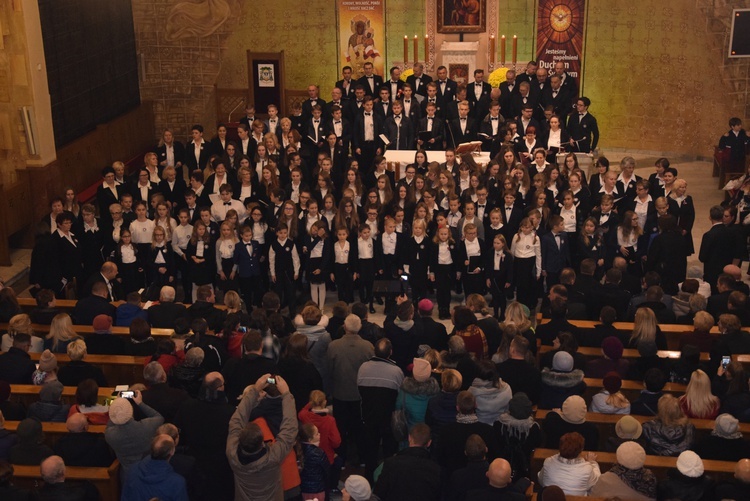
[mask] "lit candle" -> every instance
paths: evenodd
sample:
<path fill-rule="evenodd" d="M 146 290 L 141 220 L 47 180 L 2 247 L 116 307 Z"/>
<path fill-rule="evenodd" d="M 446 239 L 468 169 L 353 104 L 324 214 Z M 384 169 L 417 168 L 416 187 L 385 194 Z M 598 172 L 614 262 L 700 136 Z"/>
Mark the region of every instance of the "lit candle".
<path fill-rule="evenodd" d="M 415 33 L 413 41 L 413 48 L 414 58 L 413 60 L 415 63 L 418 62 L 418 37 Z"/>
<path fill-rule="evenodd" d="M 495 36 L 491 35 L 489 39 L 490 48 L 490 65 L 494 65 L 495 59 Z"/>
<path fill-rule="evenodd" d="M 424 61 L 425 67 L 428 63 L 429 57 L 429 35 L 426 34 L 424 40 L 424 57 L 425 57 Z"/>
<path fill-rule="evenodd" d="M 512 64 L 515 65 L 517 61 L 517 36 L 515 35 L 513 36 L 512 49 Z"/>
<path fill-rule="evenodd" d="M 408 60 L 408 37 L 406 34 L 404 37 L 404 62 L 405 64 Z"/>
<path fill-rule="evenodd" d="M 506 39 L 505 35 L 501 35 L 501 47 L 500 51 L 501 53 L 501 65 L 505 66 L 506 54 Z"/>

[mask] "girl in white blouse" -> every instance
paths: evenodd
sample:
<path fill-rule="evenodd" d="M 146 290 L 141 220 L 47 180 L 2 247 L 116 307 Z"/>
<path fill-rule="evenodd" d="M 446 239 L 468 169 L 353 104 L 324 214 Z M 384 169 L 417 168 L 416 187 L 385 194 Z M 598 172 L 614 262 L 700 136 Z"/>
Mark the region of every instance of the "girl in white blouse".
<path fill-rule="evenodd" d="M 120 233 L 120 239 L 117 247 L 115 251 L 115 263 L 117 263 L 119 279 L 121 281 L 123 290 L 125 294 L 136 291 L 144 286 L 143 269 L 142 265 L 139 260 L 139 252 L 137 247 L 132 242 L 132 238 L 131 231 L 127 229 L 122 229 Z"/>
<path fill-rule="evenodd" d="M 333 246 L 333 254 L 334 260 L 333 267 L 333 271 L 330 275 L 331 279 L 336 285 L 339 301 L 343 301 L 349 304 L 353 302 L 352 266 L 352 259 L 354 255 L 351 251 L 351 243 L 349 239 L 349 230 L 345 227 L 341 227 L 336 230 L 336 236 L 337 240 Z"/>
<path fill-rule="evenodd" d="M 521 221 L 518 233 L 512 238 L 511 252 L 514 257 L 514 267 L 513 276 L 517 291 L 517 300 L 532 310 L 537 306 L 537 282 L 541 275 L 541 251 L 539 239 L 534 231 L 531 220 L 527 217 Z"/>
<path fill-rule="evenodd" d="M 147 218 L 147 206 L 146 202 L 141 200 L 136 203 L 135 207 L 136 219 L 130 223 L 130 230 L 132 237 L 132 243 L 138 247 L 139 253 L 143 256 L 147 256 L 149 251 L 152 240 L 152 236 L 155 225 L 154 221 Z"/>
<path fill-rule="evenodd" d="M 229 290 L 237 290 L 237 285 L 235 282 L 237 267 L 234 261 L 234 249 L 238 241 L 238 239 L 231 223 L 226 221 L 221 224 L 220 230 L 220 234 L 215 246 L 215 250 L 216 268 L 218 272 L 219 278 L 218 288 L 225 292 Z"/>

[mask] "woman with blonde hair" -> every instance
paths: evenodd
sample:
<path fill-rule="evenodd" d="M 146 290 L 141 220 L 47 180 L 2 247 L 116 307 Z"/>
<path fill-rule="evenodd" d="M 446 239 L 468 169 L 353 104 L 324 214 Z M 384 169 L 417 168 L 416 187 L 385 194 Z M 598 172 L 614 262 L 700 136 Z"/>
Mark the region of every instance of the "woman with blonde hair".
<path fill-rule="evenodd" d="M 32 324 L 29 315 L 25 314 L 18 314 L 11 317 L 8 326 L 7 333 L 3 334 L 1 348 L 2 352 L 7 352 L 12 346 L 16 334 L 22 333 L 31 336 L 31 346 L 28 352 L 35 353 L 41 353 L 44 348 L 44 340 L 36 336 L 32 328 Z"/>
<path fill-rule="evenodd" d="M 719 412 L 720 406 L 720 399 L 711 393 L 711 383 L 710 379 L 705 372 L 699 369 L 693 372 L 684 394 L 679 399 L 680 408 L 685 415 L 690 418 L 705 419 L 715 419 Z"/>
<path fill-rule="evenodd" d="M 529 341 L 529 347 L 532 353 L 536 355 L 536 337 L 535 332 L 524 305 L 517 300 L 509 304 L 505 312 L 504 320 L 499 327 L 505 331 L 506 327 L 510 325 L 515 326 L 518 335 L 521 335 Z"/>
<path fill-rule="evenodd" d="M 639 307 L 636 311 L 633 331 L 629 339 L 625 348 L 637 348 L 640 343 L 655 343 L 658 350 L 664 350 L 668 349 L 666 337 L 658 326 L 656 315 L 649 307 Z"/>
<path fill-rule="evenodd" d="M 610 414 L 630 414 L 631 407 L 630 403 L 620 390 L 622 385 L 622 380 L 620 376 L 617 372 L 611 371 L 604 376 L 603 381 L 604 389 L 592 397 L 591 412 Z"/>
<path fill-rule="evenodd" d="M 71 318 L 67 313 L 60 313 L 54 317 L 50 326 L 50 330 L 44 343 L 44 348 L 49 350 L 54 353 L 66 353 L 68 344 L 73 341 L 81 338 L 74 330 Z"/>
<path fill-rule="evenodd" d="M 665 394 L 658 400 L 658 413 L 656 419 L 643 424 L 643 436 L 646 443 L 647 454 L 665 456 L 677 456 L 682 452 L 689 449 L 693 446 L 695 434 L 695 428 L 681 409 L 679 400 L 671 394 Z"/>

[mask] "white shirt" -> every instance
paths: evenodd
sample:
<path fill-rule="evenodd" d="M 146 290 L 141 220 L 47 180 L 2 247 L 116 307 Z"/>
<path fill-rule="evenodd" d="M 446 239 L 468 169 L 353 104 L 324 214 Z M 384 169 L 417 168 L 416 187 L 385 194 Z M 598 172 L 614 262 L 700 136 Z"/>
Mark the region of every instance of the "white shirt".
<path fill-rule="evenodd" d="M 220 188 L 222 185 L 227 183 L 227 176 L 226 174 L 220 178 L 218 174 L 215 174 L 214 179 L 214 184 L 212 192 L 213 193 L 219 194 L 220 192 Z"/>
<path fill-rule="evenodd" d="M 291 189 L 290 198 L 295 204 L 299 202 L 299 196 L 301 184 L 301 182 L 297 184 L 291 183 Z"/>
<path fill-rule="evenodd" d="M 117 187 L 117 182 L 116 182 L 111 186 L 105 182 L 103 182 L 101 186 L 105 189 L 109 189 L 111 192 L 115 197 L 115 198 L 119 198 L 116 187 Z"/>
<path fill-rule="evenodd" d="M 250 197 L 252 196 L 252 185 L 247 185 L 249 186 L 243 186 L 241 187 L 240 196 L 240 200 L 245 200 Z"/>
<path fill-rule="evenodd" d="M 189 224 L 184 226 L 180 225 L 175 228 L 172 237 L 172 247 L 174 251 L 178 256 L 182 256 L 191 238 L 193 230 L 193 226 Z"/>
<path fill-rule="evenodd" d="M 349 241 L 344 241 L 343 247 L 338 241 L 334 244 L 335 264 L 348 264 L 349 261 L 350 243 Z"/>
<path fill-rule="evenodd" d="M 122 259 L 123 264 L 130 264 L 136 262 L 135 250 L 133 244 L 128 245 L 124 245 L 120 247 L 120 251 Z"/>
<path fill-rule="evenodd" d="M 553 148 L 551 147 L 559 148 L 561 139 L 561 128 L 556 131 L 550 130 L 548 134 L 547 148 Z"/>
<path fill-rule="evenodd" d="M 59 236 L 67 240 L 75 247 L 77 247 L 76 243 L 75 242 L 72 237 L 75 235 L 71 232 L 68 232 L 68 234 L 63 233 L 60 229 L 56 230 Z"/>
<path fill-rule="evenodd" d="M 266 223 L 262 223 L 258 224 L 254 224 L 252 227 L 253 234 L 252 239 L 259 243 L 259 244 L 264 245 L 265 243 L 265 233 L 268 228 Z"/>
<path fill-rule="evenodd" d="M 115 243 L 119 243 L 121 230 L 122 225 L 124 221 L 122 219 L 118 221 L 113 221 L 113 225 L 112 236 L 113 240 Z"/>
<path fill-rule="evenodd" d="M 322 240 L 318 242 L 317 243 L 310 252 L 310 258 L 321 258 L 323 255 L 324 246 L 324 242 Z"/>
<path fill-rule="evenodd" d="M 194 156 L 196 160 L 196 164 L 198 165 L 198 169 L 204 167 L 200 165 L 200 156 L 203 145 L 205 142 L 205 140 L 201 139 L 199 143 L 192 142 L 194 152 Z"/>
<path fill-rule="evenodd" d="M 499 272 L 502 261 L 504 261 L 505 255 L 503 251 L 494 251 L 493 264 L 493 269 Z"/>
<path fill-rule="evenodd" d="M 296 247 L 293 243 L 291 246 L 291 252 L 293 264 L 293 270 L 294 275 L 298 275 L 300 268 L 300 262 Z M 275 262 L 275 252 L 271 246 L 269 249 L 269 267 L 272 275 L 276 269 Z M 283 241 L 277 240 L 277 241 L 282 247 L 291 242 L 289 239 Z"/>
<path fill-rule="evenodd" d="M 449 265 L 453 263 L 450 247 L 448 242 L 438 242 L 438 265 Z"/>
<path fill-rule="evenodd" d="M 532 231 L 528 236 L 522 232 L 512 238 L 511 252 L 514 257 L 519 258 L 528 258 L 535 257 L 536 271 L 536 278 L 541 277 L 541 260 L 540 239 L 536 237 L 536 234 Z M 518 277 L 522 280 L 526 277 Z"/>
<path fill-rule="evenodd" d="M 222 259 L 231 259 L 234 253 L 235 243 L 232 239 L 220 239 L 219 244 L 217 248 L 218 254 Z"/>
<path fill-rule="evenodd" d="M 167 167 L 168 166 L 175 166 L 174 147 L 173 145 L 169 145 L 165 144 L 166 158 Z"/>
<path fill-rule="evenodd" d="M 358 248 L 358 259 L 372 259 L 374 256 L 373 239 L 363 240 L 362 238 L 358 238 L 357 242 Z"/>
<path fill-rule="evenodd" d="M 383 254 L 394 255 L 396 251 L 397 233 L 390 233 L 384 232 L 381 236 Z"/>
<path fill-rule="evenodd" d="M 378 221 L 377 220 L 373 221 L 367 220 L 364 222 L 370 227 L 371 231 L 371 238 L 377 238 L 377 237 L 379 233 L 378 225 Z"/>
<path fill-rule="evenodd" d="M 433 125 L 434 117 L 427 117 L 427 131 L 430 132 L 432 131 Z"/>
<path fill-rule="evenodd" d="M 159 264 L 165 264 L 166 262 L 163 254 L 164 253 L 160 251 L 166 248 L 164 244 L 160 245 L 156 245 L 155 248 L 159 250 L 156 255 L 154 262 L 154 263 Z"/>
<path fill-rule="evenodd" d="M 652 199 L 650 195 L 648 195 L 646 201 L 641 201 L 639 197 L 635 197 L 635 205 L 634 212 L 638 217 L 638 221 L 639 227 L 644 228 L 646 222 L 648 211 L 648 206 Z"/>
<path fill-rule="evenodd" d="M 237 211 L 239 222 L 243 222 L 246 217 L 246 209 L 240 200 L 232 199 L 228 202 L 224 202 L 220 200 L 211 206 L 211 210 L 212 218 L 217 222 L 223 222 L 226 218 L 226 214 L 231 208 Z"/>
<path fill-rule="evenodd" d="M 130 229 L 132 237 L 132 242 L 136 244 L 142 244 L 151 243 L 153 231 L 155 227 L 154 221 L 147 219 L 142 222 L 136 219 L 130 223 Z"/>
<path fill-rule="evenodd" d="M 374 125 L 372 112 L 365 112 L 364 115 L 364 137 L 365 141 L 373 141 L 375 137 Z"/>
<path fill-rule="evenodd" d="M 576 209 L 574 205 L 571 209 L 567 209 L 563 206 L 560 210 L 560 215 L 564 221 L 564 227 L 566 232 L 571 233 L 575 232 L 577 224 L 576 217 Z"/>
<path fill-rule="evenodd" d="M 469 241 L 468 239 L 464 240 L 465 247 L 466 249 L 467 257 L 480 256 L 481 254 L 481 248 L 479 244 L 479 240 L 475 237 L 474 241 Z"/>
<path fill-rule="evenodd" d="M 626 239 L 623 234 L 621 226 L 617 228 L 617 237 L 618 245 L 622 247 L 633 247 L 636 252 L 638 249 L 638 238 L 635 233 L 636 232 L 631 232 L 630 236 Z"/>

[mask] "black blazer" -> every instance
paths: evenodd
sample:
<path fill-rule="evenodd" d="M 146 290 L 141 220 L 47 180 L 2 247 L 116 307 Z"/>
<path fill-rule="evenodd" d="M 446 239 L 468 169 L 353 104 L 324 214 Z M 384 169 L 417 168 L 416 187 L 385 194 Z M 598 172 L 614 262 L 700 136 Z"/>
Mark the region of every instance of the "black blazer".
<path fill-rule="evenodd" d="M 445 89 L 444 93 L 441 89 L 441 84 L 439 80 L 435 80 L 437 87 L 437 94 L 438 102 L 443 106 L 450 102 L 454 100 L 456 94 L 457 88 L 457 84 L 453 79 L 448 78 L 445 82 Z"/>
<path fill-rule="evenodd" d="M 164 196 L 166 200 L 177 206 L 185 204 L 184 195 L 185 191 L 187 188 L 186 184 L 183 178 L 179 177 L 175 179 L 174 186 L 170 189 L 168 181 L 162 180 L 159 184 L 159 190 Z"/>
<path fill-rule="evenodd" d="M 343 114 L 352 124 L 356 121 L 357 117 L 361 116 L 364 111 L 363 102 L 358 102 L 354 97 L 345 104 Z"/>
<path fill-rule="evenodd" d="M 151 210 L 150 203 L 151 196 L 158 191 L 158 185 L 157 185 L 149 181 L 149 186 L 147 194 L 148 199 L 143 199 L 140 188 L 136 182 L 131 185 L 130 192 L 133 198 L 133 202 L 143 201 L 150 205 L 148 205 L 147 209 L 149 212 L 149 214 Z"/>
<path fill-rule="evenodd" d="M 482 82 L 482 89 L 479 100 L 476 98 L 475 85 L 476 82 L 467 83 L 467 100 L 471 107 L 470 115 L 477 120 L 481 120 L 486 116 L 489 111 L 491 85 L 486 82 Z"/>
<path fill-rule="evenodd" d="M 307 98 L 302 104 L 302 111 L 303 117 L 307 118 L 312 117 L 312 109 L 314 105 L 311 99 Z M 315 101 L 315 105 L 321 106 L 322 112 L 322 118 L 326 117 L 327 108 L 326 106 L 327 102 L 319 97 Z"/>
<path fill-rule="evenodd" d="M 353 150 L 360 148 L 364 145 L 365 141 L 364 118 L 364 114 L 360 114 L 354 123 L 354 128 L 352 140 L 352 146 Z M 382 148 L 382 142 L 378 136 L 380 135 L 383 128 L 384 119 L 377 114 L 373 112 L 373 123 L 374 129 L 373 137 L 376 148 Z"/>
<path fill-rule="evenodd" d="M 475 141 L 477 137 L 478 127 L 475 121 L 471 118 L 467 118 L 466 121 L 465 132 L 462 132 L 461 128 L 460 119 L 456 118 L 448 123 L 449 130 L 446 136 L 446 140 L 449 148 L 454 148 L 460 144 L 471 141 Z"/>
<path fill-rule="evenodd" d="M 596 148 L 599 138 L 599 132 L 596 119 L 589 112 L 581 119 L 577 113 L 568 116 L 567 130 L 571 138 L 575 141 L 575 145 L 572 147 L 573 151 L 578 151 L 587 153 Z"/>
<path fill-rule="evenodd" d="M 210 157 L 213 153 L 212 147 L 210 143 L 204 141 L 202 144 L 199 158 L 196 162 L 194 143 L 189 143 L 185 148 L 185 164 L 188 168 L 190 172 L 197 169 L 204 169 Z"/>
<path fill-rule="evenodd" d="M 704 278 L 711 286 L 713 290 L 716 284 L 716 280 L 723 271 L 724 266 L 731 264 L 734 257 L 734 238 L 730 230 L 722 224 L 714 224 L 703 236 L 701 243 L 699 254 L 699 259 L 704 265 Z"/>
<path fill-rule="evenodd" d="M 521 109 L 524 104 L 529 104 L 536 110 L 538 103 L 538 99 L 530 93 L 526 98 L 526 102 L 524 102 L 524 98 L 520 93 L 511 95 L 511 116 L 521 118 Z M 519 130 L 519 136 L 521 133 L 519 128 Z"/>
<path fill-rule="evenodd" d="M 572 105 L 573 101 L 576 97 L 569 92 L 569 89 L 561 85 L 554 97 L 553 94 L 553 90 L 550 85 L 545 85 L 544 89 L 540 92 L 539 103 L 543 109 L 550 105 L 554 106 L 554 113 L 560 117 L 561 121 L 561 126 L 564 126 L 565 119 L 572 109 Z"/>
<path fill-rule="evenodd" d="M 415 145 L 414 134 L 414 128 L 409 118 L 402 116 L 400 127 L 397 124 L 393 116 L 389 116 L 385 121 L 383 128 L 383 133 L 389 140 L 388 148 L 392 150 L 413 150 Z"/>
<path fill-rule="evenodd" d="M 172 166 L 178 169 L 185 163 L 185 147 L 180 141 L 173 141 L 174 157 L 175 164 L 181 164 Z M 162 144 L 161 146 L 157 146 L 154 151 L 157 155 L 160 167 L 162 168 L 167 167 L 166 160 L 167 160 L 166 145 Z"/>
<path fill-rule="evenodd" d="M 511 89 L 507 81 L 503 81 L 499 86 L 501 93 L 500 101 L 501 109 L 501 113 L 507 120 L 513 118 L 514 116 L 512 112 L 512 96 L 518 93 L 518 86 L 514 85 Z"/>
<path fill-rule="evenodd" d="M 354 89 L 357 83 L 354 79 L 350 79 L 348 93 L 344 85 L 344 79 L 339 80 L 335 83 L 335 87 L 340 89 L 342 91 L 342 95 L 344 99 L 354 99 L 355 96 Z"/>
<path fill-rule="evenodd" d="M 103 221 L 111 221 L 112 219 L 109 210 L 110 204 L 119 203 L 119 200 L 123 193 L 127 192 L 125 186 L 120 184 L 115 187 L 118 196 L 115 196 L 109 188 L 104 188 L 102 184 L 100 184 L 97 189 L 96 198 L 100 216 Z M 49 220 L 49 216 L 45 219 Z"/>
<path fill-rule="evenodd" d="M 365 91 L 365 95 L 376 96 L 379 90 L 383 83 L 383 79 L 380 75 L 374 74 L 372 76 L 372 86 L 370 85 L 370 81 L 367 76 L 363 76 L 357 80 L 357 84 L 363 85 Z"/>
<path fill-rule="evenodd" d="M 432 121 L 432 126 L 431 137 L 435 141 L 432 143 L 426 142 L 418 146 L 429 151 L 443 150 L 443 142 L 445 138 L 445 125 L 444 120 L 436 115 Z M 417 140 L 419 132 L 426 131 L 428 118 L 425 116 L 419 120 L 419 126 L 417 127 L 416 138 Z"/>
<path fill-rule="evenodd" d="M 414 90 L 414 94 L 420 94 L 418 95 L 427 96 L 426 85 L 434 80 L 428 75 L 423 73 L 420 79 L 419 86 L 416 82 L 416 78 L 413 74 L 407 77 L 406 82 L 410 84 Z"/>
<path fill-rule="evenodd" d="M 216 136 L 210 140 L 209 145 L 210 145 L 212 154 L 223 156 L 226 151 L 226 145 L 229 141 L 228 137 L 225 140 L 223 145 L 221 141 L 218 136 Z"/>

